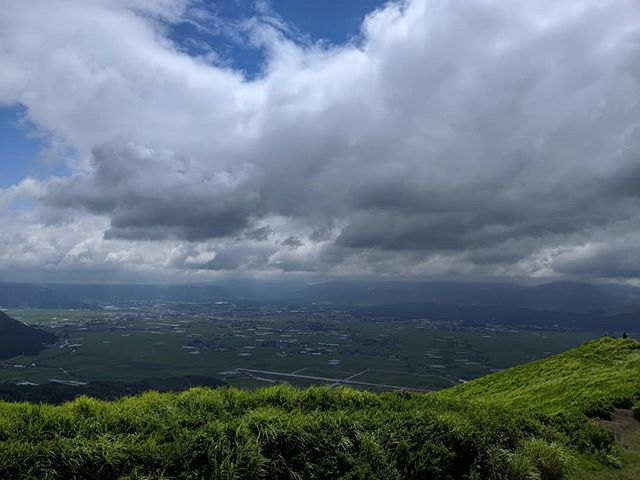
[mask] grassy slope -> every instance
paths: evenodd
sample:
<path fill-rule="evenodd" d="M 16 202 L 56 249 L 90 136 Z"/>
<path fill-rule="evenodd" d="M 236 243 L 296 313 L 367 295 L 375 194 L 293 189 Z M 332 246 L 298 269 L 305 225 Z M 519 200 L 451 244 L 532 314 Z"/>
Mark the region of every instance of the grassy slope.
<path fill-rule="evenodd" d="M 602 338 L 586 343 L 580 347 L 555 356 L 522 365 L 481 378 L 463 385 L 442 391 L 438 395 L 443 398 L 457 398 L 479 404 L 500 405 L 511 410 L 524 411 L 551 417 L 570 413 L 607 414 L 613 405 L 629 406 L 628 400 L 640 396 L 640 341 Z M 620 467 L 612 467 L 596 459 L 592 453 L 581 453 L 576 455 L 577 465 L 570 478 L 577 480 L 634 480 L 640 478 L 640 428 L 618 435 L 612 452 L 620 461 Z"/>
<path fill-rule="evenodd" d="M 500 406 L 521 411 L 553 415 L 570 412 L 587 413 L 591 411 L 630 399 L 640 391 L 640 341 L 629 339 L 614 339 L 606 337 L 586 343 L 580 347 L 552 357 L 532 362 L 489 375 L 450 389 L 441 391 L 438 395 L 442 398 L 465 400 Z"/>
<path fill-rule="evenodd" d="M 245 479 L 253 478 L 434 479 L 485 478 L 516 479 L 532 478 L 563 479 L 567 456 L 578 456 L 577 478 L 626 478 L 633 478 L 635 440 L 629 439 L 632 448 L 621 453 L 625 469 L 616 471 L 592 461 L 594 449 L 609 454 L 610 442 L 602 429 L 583 415 L 597 407 L 626 403 L 640 393 L 640 341 L 600 339 L 558 356 L 517 367 L 436 394 L 426 395 L 397 392 L 378 395 L 344 388 L 332 389 L 324 387 L 301 390 L 280 386 L 252 392 L 230 389 L 195 389 L 179 394 L 147 394 L 108 403 L 84 398 L 60 406 L 0 403 L 0 478 L 93 478 L 97 479 L 142 478 L 212 478 Z"/>

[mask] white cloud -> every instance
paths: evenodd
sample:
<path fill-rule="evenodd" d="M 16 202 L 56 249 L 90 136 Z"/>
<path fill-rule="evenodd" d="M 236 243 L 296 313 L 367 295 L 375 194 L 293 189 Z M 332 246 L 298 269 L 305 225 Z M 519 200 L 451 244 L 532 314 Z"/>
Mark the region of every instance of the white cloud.
<path fill-rule="evenodd" d="M 532 276 L 571 275 L 635 277 L 629 270 L 577 267 L 585 255 L 568 260 L 567 253 L 549 257 L 549 252 L 569 252 L 617 235 L 637 235 L 640 189 L 640 12 L 637 4 L 623 0 L 461 1 L 418 0 L 388 4 L 366 17 L 360 42 L 339 46 L 303 43 L 269 10 L 242 25 L 269 52 L 265 72 L 250 82 L 240 73 L 189 55 L 172 45 L 165 35 L 171 21 L 196 21 L 194 6 L 186 1 L 7 1 L 0 15 L 0 102 L 24 104 L 30 121 L 75 152 L 69 177 L 26 181 L 0 192 L 0 207 L 5 209 L 7 252 L 0 260 L 5 266 L 25 263 L 101 269 L 106 265 L 127 269 L 146 268 L 164 276 L 175 270 L 200 270 L 206 276 L 217 270 L 330 272 L 335 273 Z M 17 201 L 36 201 L 28 211 L 14 211 Z M 637 254 L 630 243 L 618 245 L 619 251 Z"/>

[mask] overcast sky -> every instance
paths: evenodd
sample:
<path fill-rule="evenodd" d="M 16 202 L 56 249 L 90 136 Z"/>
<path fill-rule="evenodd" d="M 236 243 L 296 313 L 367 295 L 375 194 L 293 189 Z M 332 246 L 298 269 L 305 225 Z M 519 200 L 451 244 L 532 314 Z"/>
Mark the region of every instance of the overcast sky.
<path fill-rule="evenodd" d="M 640 3 L 636 0 L 426 0 L 383 3 L 373 1 L 207 2 L 199 0 L 2 0 L 0 16 L 0 280 L 201 281 L 226 275 L 331 277 L 343 275 L 537 279 L 570 278 L 640 282 Z"/>

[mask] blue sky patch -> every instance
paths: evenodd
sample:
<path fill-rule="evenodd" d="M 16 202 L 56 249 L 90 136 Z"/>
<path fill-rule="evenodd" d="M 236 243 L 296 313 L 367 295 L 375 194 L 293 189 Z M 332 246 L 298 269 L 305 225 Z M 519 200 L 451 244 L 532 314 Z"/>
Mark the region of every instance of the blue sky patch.
<path fill-rule="evenodd" d="M 195 9 L 189 14 L 190 20 L 173 25 L 169 30 L 169 38 L 181 49 L 193 56 L 209 56 L 214 63 L 242 71 L 247 79 L 252 79 L 259 75 L 263 69 L 265 60 L 263 49 L 251 44 L 248 36 L 242 32 L 240 26 L 242 22 L 252 18 L 269 16 L 285 25 L 295 40 L 310 43 L 323 42 L 337 45 L 347 43 L 359 35 L 362 22 L 366 14 L 387 2 L 380 0 L 275 0 L 268 2 L 258 2 L 247 0 L 240 0 L 233 2 L 209 2 L 199 9 Z"/>

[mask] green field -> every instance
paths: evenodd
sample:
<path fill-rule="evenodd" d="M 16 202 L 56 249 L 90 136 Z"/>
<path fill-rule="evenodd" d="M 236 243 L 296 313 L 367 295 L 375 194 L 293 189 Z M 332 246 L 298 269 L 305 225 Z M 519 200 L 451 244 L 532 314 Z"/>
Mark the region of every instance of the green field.
<path fill-rule="evenodd" d="M 311 378 L 284 377 L 277 374 L 296 372 L 300 375 L 332 379 L 351 379 L 361 382 L 427 390 L 441 389 L 518 364 L 564 351 L 592 338 L 594 334 L 556 331 L 502 330 L 491 328 L 453 328 L 423 320 L 404 321 L 350 320 L 314 316 L 312 322 L 303 314 L 282 312 L 276 315 L 226 316 L 204 313 L 195 314 L 150 307 L 146 308 L 115 308 L 107 310 L 8 310 L 10 315 L 26 323 L 50 329 L 60 336 L 61 342 L 35 356 L 21 356 L 8 360 L 10 367 L 0 369 L 0 381 L 23 381 L 42 383 L 52 379 L 85 382 L 100 380 L 136 382 L 141 379 L 197 375 L 219 378 L 234 386 L 254 388 L 277 382 L 287 382 L 299 386 L 328 382 Z M 252 369 L 271 372 L 258 374 L 229 373 L 236 369 Z"/>

